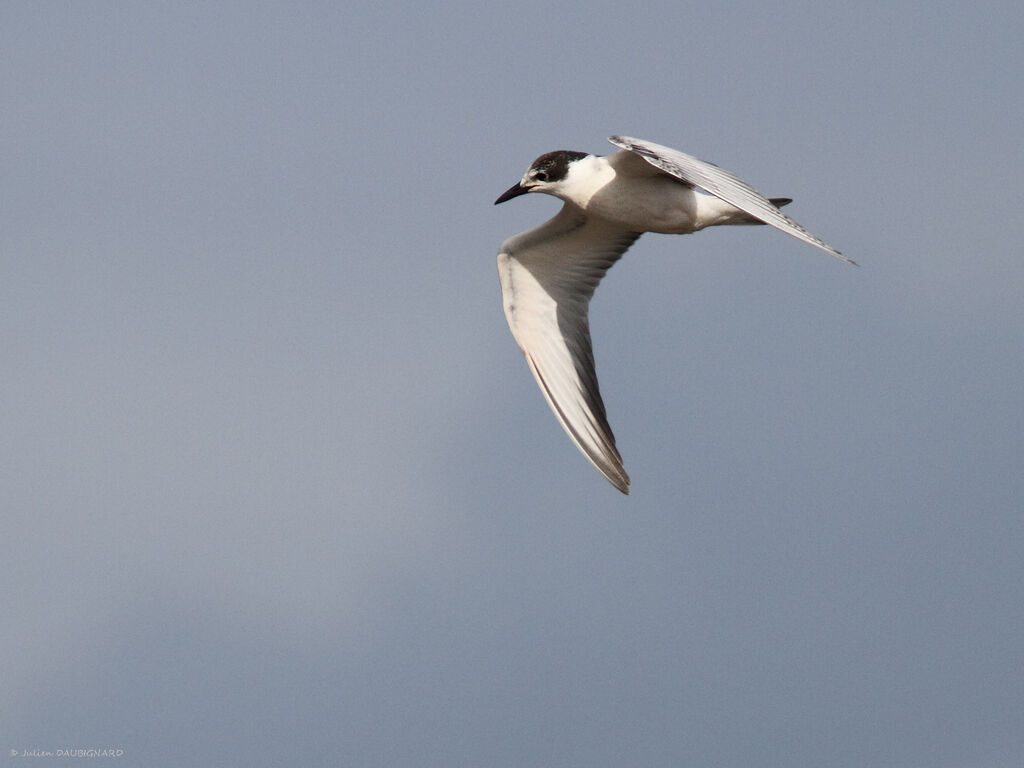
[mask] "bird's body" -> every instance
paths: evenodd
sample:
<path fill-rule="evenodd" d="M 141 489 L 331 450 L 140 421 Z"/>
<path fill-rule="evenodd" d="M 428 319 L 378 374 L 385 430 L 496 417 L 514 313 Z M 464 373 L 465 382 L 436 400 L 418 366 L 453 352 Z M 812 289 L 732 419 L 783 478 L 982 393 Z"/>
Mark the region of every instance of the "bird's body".
<path fill-rule="evenodd" d="M 623 493 L 628 493 L 629 481 L 607 420 L 596 377 L 588 321 L 588 302 L 604 274 L 642 233 L 688 234 L 712 225 L 768 223 L 845 261 L 850 261 L 780 211 L 787 198 L 766 199 L 744 182 L 721 168 L 660 145 L 625 137 L 612 137 L 610 141 L 623 149 L 605 157 L 570 151 L 550 152 L 536 159 L 521 181 L 498 198 L 496 204 L 529 192 L 546 192 L 565 201 L 561 211 L 548 222 L 504 241 L 497 258 L 506 317 L 512 332 L 554 413 L 582 453 Z"/>
<path fill-rule="evenodd" d="M 671 234 L 687 234 L 707 226 L 724 206 L 739 214 L 737 209 L 713 197 L 699 193 L 694 188 L 660 172 L 633 152 L 623 150 L 606 157 L 586 156 L 568 165 L 567 175 L 556 196 L 582 210 L 589 219 L 599 219 L 626 231 Z"/>

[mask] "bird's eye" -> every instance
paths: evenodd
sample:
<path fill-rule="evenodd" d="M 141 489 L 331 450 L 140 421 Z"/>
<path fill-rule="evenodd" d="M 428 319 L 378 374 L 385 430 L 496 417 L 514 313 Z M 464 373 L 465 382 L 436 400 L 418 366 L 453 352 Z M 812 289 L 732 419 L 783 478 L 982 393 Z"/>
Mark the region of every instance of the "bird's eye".
<path fill-rule="evenodd" d="M 544 171 L 539 171 L 534 174 L 534 179 L 537 181 L 546 182 L 548 179 L 548 174 Z"/>

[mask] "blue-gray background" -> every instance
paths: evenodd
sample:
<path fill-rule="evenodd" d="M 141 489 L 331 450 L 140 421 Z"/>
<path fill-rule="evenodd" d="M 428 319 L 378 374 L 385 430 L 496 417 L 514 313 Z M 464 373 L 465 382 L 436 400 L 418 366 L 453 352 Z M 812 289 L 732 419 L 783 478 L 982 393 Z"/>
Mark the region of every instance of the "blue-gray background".
<path fill-rule="evenodd" d="M 118 765 L 565 766 L 898 766 L 1015 768 L 1024 762 L 1024 387 L 1024 262 L 1020 195 L 1024 11 L 1015 3 L 526 3 L 8 3 L 0 13 L 0 279 L 2 536 L 0 754 L 33 749 L 123 748 Z M 857 270 L 765 227 L 643 238 L 607 278 L 591 307 L 596 353 L 609 414 L 634 484 L 623 498 L 579 456 L 548 410 L 504 324 L 494 263 L 499 242 L 555 213 L 558 201 L 539 196 L 491 206 L 540 152 L 561 148 L 607 153 L 610 133 L 633 134 L 685 150 L 735 171 L 767 194 L 793 196 L 792 215 L 863 265 Z"/>

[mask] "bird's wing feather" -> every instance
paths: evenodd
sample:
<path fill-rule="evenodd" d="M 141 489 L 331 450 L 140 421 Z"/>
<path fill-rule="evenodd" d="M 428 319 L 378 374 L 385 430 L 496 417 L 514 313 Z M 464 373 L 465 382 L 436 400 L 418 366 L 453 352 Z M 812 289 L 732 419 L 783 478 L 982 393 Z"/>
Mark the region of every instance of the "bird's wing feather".
<path fill-rule="evenodd" d="M 628 493 L 629 481 L 609 425 L 597 382 L 588 319 L 588 304 L 602 277 L 640 235 L 587 219 L 580 209 L 567 203 L 555 217 L 538 227 L 509 239 L 503 244 L 497 260 L 506 317 L 511 330 L 553 412 L 579 449 L 604 476 L 623 493 Z"/>
<path fill-rule="evenodd" d="M 684 182 L 700 188 L 763 222 L 816 247 L 848 263 L 856 263 L 805 229 L 747 183 L 733 174 L 717 166 L 684 153 L 652 142 L 624 136 L 613 136 L 608 139 L 613 145 L 635 153 L 660 170 Z"/>

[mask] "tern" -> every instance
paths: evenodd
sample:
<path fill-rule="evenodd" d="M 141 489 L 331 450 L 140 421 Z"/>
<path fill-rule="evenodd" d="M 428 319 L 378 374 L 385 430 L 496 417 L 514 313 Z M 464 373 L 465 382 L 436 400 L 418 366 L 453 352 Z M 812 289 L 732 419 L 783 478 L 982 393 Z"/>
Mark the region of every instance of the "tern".
<path fill-rule="evenodd" d="M 588 319 L 589 300 L 606 272 L 644 232 L 687 235 L 710 226 L 768 224 L 846 262 L 855 263 L 779 210 L 790 198 L 766 198 L 731 172 L 689 155 L 649 141 L 614 135 L 608 141 L 621 149 L 607 156 L 562 150 L 545 153 L 533 162 L 523 177 L 496 200 L 495 205 L 527 193 L 546 193 L 564 201 L 561 210 L 546 223 L 504 241 L 497 257 L 504 311 L 509 327 L 552 411 L 580 451 L 619 491 L 628 495 L 630 482 L 606 415 L 597 380 Z"/>

